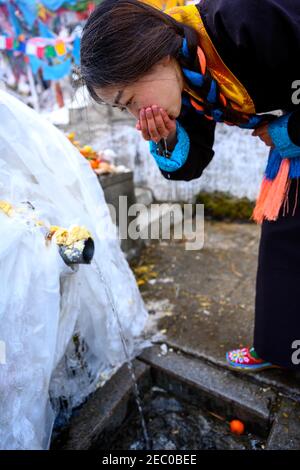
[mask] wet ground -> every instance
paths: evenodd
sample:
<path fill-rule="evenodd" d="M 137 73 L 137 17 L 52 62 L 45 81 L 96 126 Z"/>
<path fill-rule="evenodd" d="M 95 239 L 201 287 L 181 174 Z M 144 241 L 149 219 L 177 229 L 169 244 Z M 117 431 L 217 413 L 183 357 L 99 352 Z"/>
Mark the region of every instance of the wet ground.
<path fill-rule="evenodd" d="M 152 387 L 149 394 L 145 396 L 143 408 L 148 430 L 152 443 L 151 450 L 220 450 L 224 449 L 241 450 L 249 449 L 253 450 L 265 448 L 265 441 L 249 433 L 240 436 L 232 434 L 229 428 L 229 424 L 224 417 L 209 413 L 194 405 L 188 404 L 157 387 Z M 123 423 L 110 445 L 110 450 L 146 450 L 145 444 L 140 423 L 140 418 L 138 414 L 134 414 Z"/>

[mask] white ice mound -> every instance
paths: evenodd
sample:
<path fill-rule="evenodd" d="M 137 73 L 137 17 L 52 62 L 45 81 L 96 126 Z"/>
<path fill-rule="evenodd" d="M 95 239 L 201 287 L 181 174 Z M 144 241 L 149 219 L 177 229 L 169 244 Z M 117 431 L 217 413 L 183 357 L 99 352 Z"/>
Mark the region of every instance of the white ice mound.
<path fill-rule="evenodd" d="M 0 448 L 5 449 L 48 449 L 54 421 L 63 404 L 67 413 L 82 402 L 90 392 L 107 380 L 126 360 L 116 318 L 107 294 L 108 287 L 117 310 L 131 358 L 135 357 L 149 343 L 141 338 L 148 315 L 132 272 L 124 255 L 99 183 L 89 164 L 61 132 L 34 111 L 4 91 L 0 91 L 0 198 L 17 207 L 29 201 L 37 217 L 51 225 L 67 227 L 76 224 L 86 227 L 91 233 L 95 244 L 94 260 L 101 269 L 107 284 L 106 288 L 91 265 L 81 265 L 76 273 L 65 265 L 54 242 L 46 246 L 44 236 L 38 227 L 20 217 L 13 217 L 0 210 L 0 338 L 2 355 L 0 359 Z"/>

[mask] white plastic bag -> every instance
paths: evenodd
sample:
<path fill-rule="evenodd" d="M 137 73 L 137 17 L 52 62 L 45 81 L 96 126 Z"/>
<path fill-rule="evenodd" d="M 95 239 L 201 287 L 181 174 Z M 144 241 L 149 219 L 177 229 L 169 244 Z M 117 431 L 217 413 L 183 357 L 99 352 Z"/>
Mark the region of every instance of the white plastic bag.
<path fill-rule="evenodd" d="M 46 246 L 44 235 L 38 227 L 19 218 L 7 215 L 0 210 L 0 339 L 6 346 L 6 363 L 0 365 L 0 449 L 48 449 L 54 420 L 64 404 L 66 416 L 98 386 L 104 383 L 126 360 L 116 318 L 113 312 L 103 284 L 91 265 L 81 265 L 76 273 L 64 264 L 54 243 Z M 124 255 L 99 182 L 88 163 L 62 133 L 31 109 L 4 91 L 0 91 L 0 200 L 5 200 L 18 207 L 28 200 L 34 207 L 37 218 L 53 225 L 68 227 L 73 224 L 85 226 L 92 234 L 95 244 L 94 260 L 101 269 L 117 309 L 131 359 L 150 343 L 143 341 L 141 335 L 148 316 L 133 274 Z M 28 218 L 32 211 L 28 208 Z"/>

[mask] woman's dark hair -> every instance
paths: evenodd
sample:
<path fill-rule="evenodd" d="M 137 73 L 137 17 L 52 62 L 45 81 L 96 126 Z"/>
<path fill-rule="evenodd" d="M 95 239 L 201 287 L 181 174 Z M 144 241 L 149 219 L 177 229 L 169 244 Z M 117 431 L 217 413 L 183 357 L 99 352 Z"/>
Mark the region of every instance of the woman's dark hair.
<path fill-rule="evenodd" d="M 199 61 L 197 53 L 199 38 L 197 30 L 190 26 L 178 21 L 170 15 L 140 0 L 105 0 L 97 6 L 88 19 L 83 31 L 81 42 L 81 78 L 93 99 L 99 103 L 103 103 L 95 91 L 96 87 L 114 86 L 130 84 L 142 77 L 160 60 L 169 55 L 178 60 L 181 67 L 185 67 L 191 70 L 199 71 Z M 199 88 L 186 79 L 189 86 L 199 92 L 201 97 L 201 104 L 206 113 L 210 115 L 216 104 L 207 99 L 211 87 L 213 78 L 207 66 L 203 76 L 204 80 Z M 243 123 L 249 120 L 243 113 L 232 108 L 230 101 L 225 105 L 221 102 L 218 92 L 217 107 L 222 110 L 224 121 L 235 123 Z M 180 51 L 185 36 L 189 53 L 187 59 Z"/>
<path fill-rule="evenodd" d="M 86 22 L 81 40 L 81 64 L 80 69 L 81 77 L 93 99 L 98 102 L 103 103 L 96 93 L 94 88 L 112 85 L 116 86 L 130 84 L 142 77 L 159 61 L 168 55 L 180 60 L 181 65 L 191 67 L 190 63 L 186 63 L 186 59 L 179 57 L 179 51 L 182 45 L 182 38 L 186 37 L 191 55 L 197 61 L 198 34 L 195 29 L 176 20 L 162 11 L 139 0 L 105 0 L 96 7 Z M 197 63 L 195 65 L 197 71 Z"/>

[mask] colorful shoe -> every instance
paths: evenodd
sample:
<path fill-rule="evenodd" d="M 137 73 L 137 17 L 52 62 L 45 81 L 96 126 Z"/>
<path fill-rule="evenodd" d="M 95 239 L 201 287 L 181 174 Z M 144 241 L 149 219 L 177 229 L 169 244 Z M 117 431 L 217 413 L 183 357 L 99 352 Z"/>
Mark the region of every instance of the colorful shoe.
<path fill-rule="evenodd" d="M 249 348 L 250 347 L 244 347 L 244 348 L 233 350 L 226 353 L 226 358 L 229 368 L 237 370 L 252 371 L 258 371 L 271 368 L 282 368 L 278 366 L 259 358 L 253 347 Z"/>

